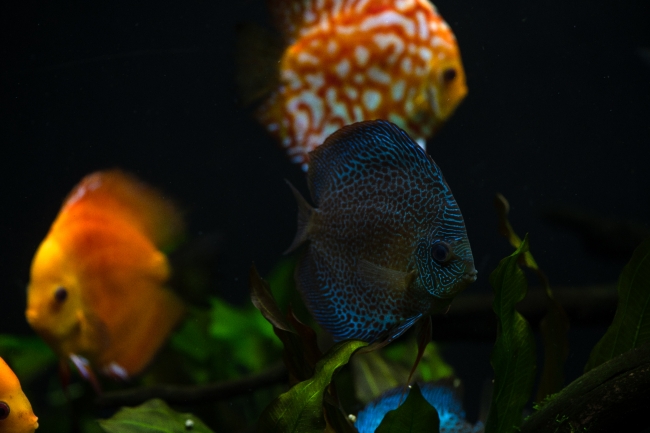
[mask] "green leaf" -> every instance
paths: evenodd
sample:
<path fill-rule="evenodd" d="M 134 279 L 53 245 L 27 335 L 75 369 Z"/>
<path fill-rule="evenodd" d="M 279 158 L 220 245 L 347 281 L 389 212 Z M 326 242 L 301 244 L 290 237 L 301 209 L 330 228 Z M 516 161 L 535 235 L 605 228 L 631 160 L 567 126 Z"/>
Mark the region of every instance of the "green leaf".
<path fill-rule="evenodd" d="M 22 382 L 28 382 L 38 374 L 57 362 L 57 357 L 44 341 L 38 337 L 30 336 L 19 336 L 0 334 L 0 356 L 11 365 L 13 370 Z"/>
<path fill-rule="evenodd" d="M 497 339 L 491 358 L 491 363 L 495 372 L 494 386 L 492 402 L 485 429 L 486 433 L 501 433 L 512 432 L 522 424 L 522 411 L 531 394 L 535 373 L 535 342 L 529 324 L 515 309 L 515 305 L 525 297 L 527 290 L 526 280 L 523 272 L 518 265 L 521 256 L 528 251 L 528 240 L 526 236 L 518 249 L 511 255 L 502 260 L 497 268 L 490 276 L 490 283 L 494 289 L 495 296 L 493 307 L 498 319 Z"/>
<path fill-rule="evenodd" d="M 200 420 L 192 414 L 179 413 L 174 411 L 161 400 L 157 399 L 153 399 L 148 401 L 141 405 L 134 408 L 130 408 L 126 407 L 117 412 L 111 419 L 97 421 L 106 433 L 140 433 L 149 432 L 182 433 L 189 431 L 201 433 L 211 433 L 212 431 Z"/>
<path fill-rule="evenodd" d="M 296 432 L 301 433 L 322 433 L 326 426 L 323 411 L 323 399 L 326 389 L 330 383 L 335 372 L 347 363 L 354 352 L 363 347 L 367 346 L 367 343 L 356 340 L 346 340 L 333 346 L 316 365 L 313 377 L 297 384 L 288 391 L 276 398 L 263 412 L 258 422 L 258 431 L 265 433 L 269 432 L 286 433 Z"/>
<path fill-rule="evenodd" d="M 548 278 L 541 270 L 530 252 L 524 252 L 522 264 L 535 272 L 541 283 L 546 295 L 547 312 L 540 322 L 540 328 L 544 350 L 544 362 L 539 387 L 536 398 L 536 402 L 542 402 L 544 398 L 561 390 L 564 384 L 564 365 L 568 356 L 568 340 L 569 320 L 562 306 L 554 298 Z M 497 194 L 495 198 L 495 205 L 499 219 L 499 231 L 516 250 L 521 244 L 521 240 L 512 227 L 507 217 L 509 212 L 509 204 L 503 195 Z"/>
<path fill-rule="evenodd" d="M 375 433 L 438 433 L 440 421 L 437 410 L 430 404 L 426 400 L 422 395 L 419 387 L 416 382 L 411 388 L 406 399 L 402 405 L 396 409 L 388 411 Z"/>
<path fill-rule="evenodd" d="M 635 251 L 630 261 L 625 267 L 619 279 L 617 289 L 619 299 L 617 309 L 612 323 L 601 340 L 597 343 L 592 352 L 585 368 L 586 372 L 626 351 L 636 348 L 650 340 L 650 238 L 640 244 Z"/>

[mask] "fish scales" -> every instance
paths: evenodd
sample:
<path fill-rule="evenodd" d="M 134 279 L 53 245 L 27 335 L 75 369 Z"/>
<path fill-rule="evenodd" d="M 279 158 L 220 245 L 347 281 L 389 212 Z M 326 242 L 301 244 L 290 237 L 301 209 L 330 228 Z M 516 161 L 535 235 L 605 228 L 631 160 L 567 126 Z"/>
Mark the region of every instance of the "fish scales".
<path fill-rule="evenodd" d="M 464 96 L 466 91 L 456 40 L 449 27 L 427 0 L 390 1 L 386 0 L 338 0 L 288 1 L 274 1 L 271 6 L 278 28 L 283 29 L 288 46 L 280 62 L 279 72 L 281 85 L 257 111 L 257 117 L 281 142 L 294 162 L 301 163 L 306 170 L 307 154 L 342 126 L 368 119 L 387 119 L 404 129 L 413 137 L 423 141 L 433 134 Z M 438 81 L 442 64 L 453 68 L 456 84 L 450 88 L 453 94 L 440 95 L 439 86 L 431 84 Z M 281 3 L 291 7 L 280 8 Z M 440 99 L 448 101 L 441 104 Z"/>
<path fill-rule="evenodd" d="M 455 200 L 439 169 L 426 153 L 396 126 L 384 121 L 368 121 L 345 127 L 327 139 L 325 143 L 310 154 L 311 161 L 308 173 L 308 185 L 316 207 L 306 212 L 311 215 L 305 233 L 298 233 L 292 247 L 307 239 L 309 245 L 296 270 L 297 283 L 317 321 L 337 339 L 354 338 L 371 341 L 393 328 L 432 312 L 476 277 L 462 217 Z M 431 271 L 430 248 L 442 241 L 451 246 L 457 258 Z"/>

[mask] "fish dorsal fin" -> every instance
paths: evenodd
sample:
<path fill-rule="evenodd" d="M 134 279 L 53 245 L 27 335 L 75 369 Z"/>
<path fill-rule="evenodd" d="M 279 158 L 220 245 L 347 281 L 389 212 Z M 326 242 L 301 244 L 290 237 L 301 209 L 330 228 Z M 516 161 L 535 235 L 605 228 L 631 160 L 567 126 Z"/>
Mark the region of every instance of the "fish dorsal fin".
<path fill-rule="evenodd" d="M 286 182 L 290 188 L 295 198 L 298 205 L 298 226 L 296 234 L 291 245 L 283 254 L 287 254 L 295 250 L 308 239 L 308 225 L 314 210 L 307 202 L 300 193 L 289 181 L 285 179 Z"/>
<path fill-rule="evenodd" d="M 357 4 L 362 2 L 358 0 L 267 0 L 268 5 L 271 12 L 272 20 L 277 29 L 281 32 L 286 42 L 290 44 L 297 40 L 302 30 L 311 26 L 315 26 L 321 21 L 330 17 L 349 10 Z"/>
<path fill-rule="evenodd" d="M 310 160 L 308 174 L 309 187 L 316 206 L 320 206 L 321 196 L 330 189 L 338 189 L 342 186 L 351 184 L 363 175 L 360 169 L 366 168 L 370 165 L 383 166 L 392 165 L 403 170 L 412 170 L 421 173 L 427 173 L 438 182 L 443 182 L 441 173 L 429 155 L 401 129 L 388 121 L 380 120 L 371 120 L 352 124 L 344 127 L 335 132 L 326 139 L 324 143 L 308 154 Z"/>
<path fill-rule="evenodd" d="M 362 279 L 376 287 L 380 287 L 384 289 L 402 292 L 406 290 L 413 280 L 416 274 L 415 271 L 409 272 L 405 272 L 391 269 L 384 267 L 363 259 L 360 259 L 358 265 L 358 273 Z"/>
<path fill-rule="evenodd" d="M 116 215 L 135 224 L 159 249 L 170 249 L 182 240 L 184 232 L 184 224 L 180 213 L 170 200 L 166 199 L 159 191 L 143 183 L 133 176 L 118 169 L 95 172 L 83 178 L 67 197 L 61 211 L 61 215 L 88 206 L 109 214 Z"/>

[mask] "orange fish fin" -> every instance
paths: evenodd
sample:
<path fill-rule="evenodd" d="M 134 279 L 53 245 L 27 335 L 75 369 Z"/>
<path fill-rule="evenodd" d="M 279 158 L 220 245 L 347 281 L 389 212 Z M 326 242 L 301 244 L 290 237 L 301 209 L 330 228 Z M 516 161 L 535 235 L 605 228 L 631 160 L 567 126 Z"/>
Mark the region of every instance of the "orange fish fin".
<path fill-rule="evenodd" d="M 171 249 L 183 239 L 184 227 L 182 216 L 170 200 L 166 198 L 157 190 L 143 183 L 133 176 L 117 169 L 95 172 L 83 178 L 66 199 L 63 207 L 62 213 L 81 203 L 106 209 L 116 213 L 138 225 L 141 229 L 153 242 L 159 249 Z"/>
<path fill-rule="evenodd" d="M 409 287 L 415 276 L 415 271 L 409 272 L 405 272 L 391 269 L 384 267 L 363 259 L 360 259 L 358 265 L 357 272 L 361 278 L 376 287 L 388 290 L 403 292 Z"/>
<path fill-rule="evenodd" d="M 312 25 L 317 25 L 321 18 L 325 14 L 332 15 L 338 12 L 342 12 L 344 8 L 349 9 L 359 1 L 341 0 L 267 0 L 273 23 L 279 31 L 281 31 L 287 43 L 291 44 L 297 40 L 301 30 Z"/>
<path fill-rule="evenodd" d="M 244 106 L 260 101 L 268 97 L 280 84 L 279 73 L 279 63 L 283 53 L 284 45 L 278 35 L 256 24 L 248 23 L 237 26 L 236 55 L 237 79 L 238 93 Z"/>

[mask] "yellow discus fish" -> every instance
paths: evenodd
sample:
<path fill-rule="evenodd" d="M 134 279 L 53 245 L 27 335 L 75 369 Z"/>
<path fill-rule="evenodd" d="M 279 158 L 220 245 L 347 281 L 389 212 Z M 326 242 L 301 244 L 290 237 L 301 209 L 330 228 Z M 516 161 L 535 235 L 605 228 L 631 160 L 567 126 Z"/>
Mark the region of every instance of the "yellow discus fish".
<path fill-rule="evenodd" d="M 31 404 L 22 390 L 19 380 L 4 360 L 0 356 L 0 432 L 5 433 L 33 433 L 38 427 L 38 419 L 33 412 Z"/>
<path fill-rule="evenodd" d="M 165 286 L 171 272 L 167 257 L 162 251 L 171 247 L 183 237 L 183 222 L 177 210 L 155 190 L 119 170 L 95 172 L 85 177 L 70 193 L 46 237 L 38 249 L 32 263 L 26 316 L 29 323 L 62 359 L 71 359 L 83 375 L 97 369 L 107 375 L 124 379 L 139 373 L 145 368 L 185 312 L 184 303 Z"/>

